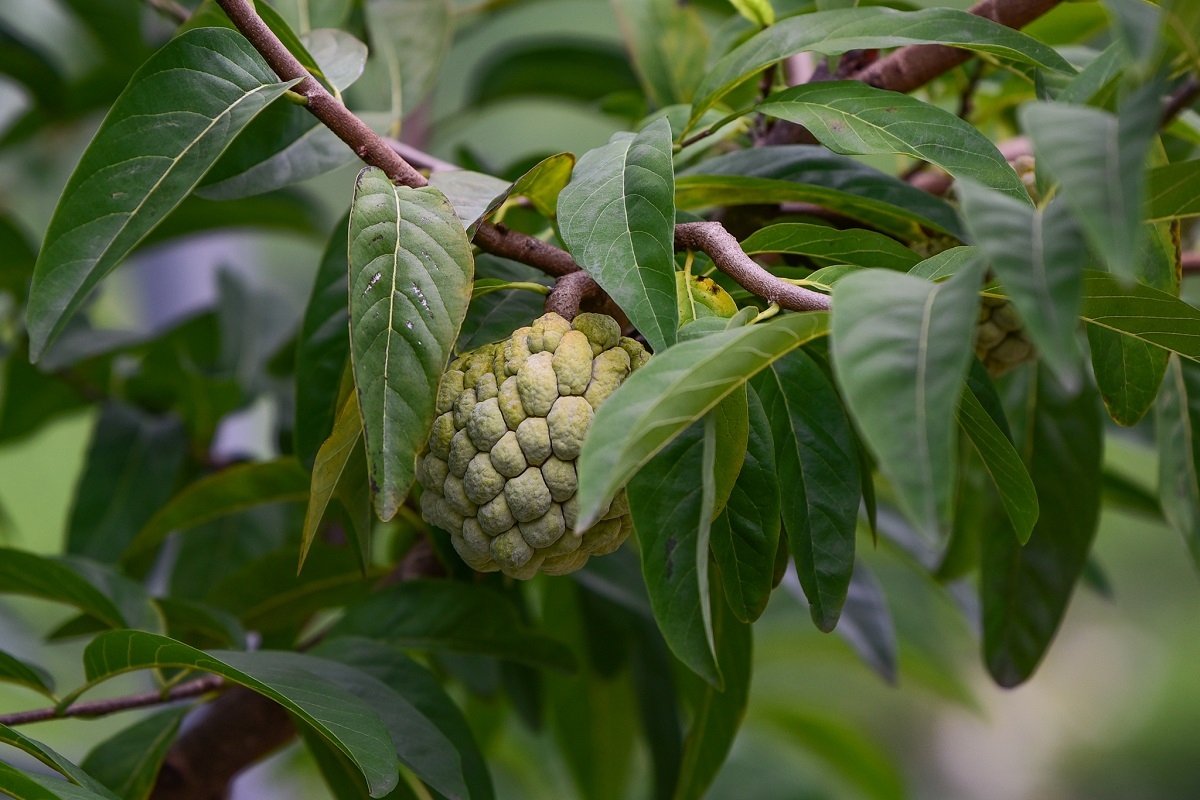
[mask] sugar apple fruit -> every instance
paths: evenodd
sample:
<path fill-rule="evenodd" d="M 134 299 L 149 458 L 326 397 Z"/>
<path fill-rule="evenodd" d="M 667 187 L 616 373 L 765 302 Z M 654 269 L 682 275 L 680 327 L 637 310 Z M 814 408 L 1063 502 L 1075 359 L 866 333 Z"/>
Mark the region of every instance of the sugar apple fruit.
<path fill-rule="evenodd" d="M 998 377 L 1023 363 L 1034 358 L 1036 354 L 1012 303 L 1006 299 L 984 296 L 981 300 L 974 345 L 976 354 L 983 363 L 992 377 Z"/>
<path fill-rule="evenodd" d="M 623 489 L 597 523 L 584 532 L 574 530 L 577 508 L 575 463 L 591 424 L 594 411 L 629 375 L 651 357 L 639 342 L 622 336 L 618 322 L 606 315 L 582 312 L 573 322 L 549 312 L 500 343 L 487 345 L 456 358 L 442 377 L 436 399 L 437 415 L 426 447 L 417 461 L 417 481 L 422 485 L 421 510 L 425 520 L 449 532 L 455 549 L 469 566 L 478 571 L 498 571 L 523 580 L 541 572 L 557 575 L 579 570 L 591 555 L 607 554 L 619 548 L 633 527 Z"/>

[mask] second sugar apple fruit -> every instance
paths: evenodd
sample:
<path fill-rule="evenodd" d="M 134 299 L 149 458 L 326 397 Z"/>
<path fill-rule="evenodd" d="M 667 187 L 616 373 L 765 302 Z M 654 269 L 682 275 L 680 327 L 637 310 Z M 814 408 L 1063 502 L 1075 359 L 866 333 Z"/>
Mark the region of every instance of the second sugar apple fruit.
<path fill-rule="evenodd" d="M 614 552 L 633 528 L 623 490 L 600 520 L 585 532 L 575 531 L 577 480 L 575 466 L 596 408 L 650 356 L 639 342 L 622 336 L 618 323 L 608 315 L 581 313 L 572 322 L 549 312 L 502 342 L 485 346 L 456 358 L 441 379 L 436 401 L 437 415 L 425 450 L 417 460 L 417 479 L 424 488 L 420 505 L 425 520 L 449 532 L 456 550 L 467 564 L 478 571 L 497 571 L 524 580 L 538 573 L 565 574 L 581 568 L 590 556 Z"/>

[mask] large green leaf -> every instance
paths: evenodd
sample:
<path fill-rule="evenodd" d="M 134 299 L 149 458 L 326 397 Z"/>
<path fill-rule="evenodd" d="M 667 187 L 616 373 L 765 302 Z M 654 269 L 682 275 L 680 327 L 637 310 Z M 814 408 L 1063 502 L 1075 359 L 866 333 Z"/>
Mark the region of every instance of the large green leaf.
<path fill-rule="evenodd" d="M 347 532 L 355 544 L 361 566 L 365 573 L 370 561 L 372 524 L 366 457 L 357 395 L 350 393 L 338 415 L 332 433 L 317 453 L 313 468 L 311 486 L 301 543 L 299 568 L 302 569 L 309 549 L 315 538 L 331 501 L 335 499 L 339 502 L 350 525 Z"/>
<path fill-rule="evenodd" d="M 1200 179 L 1200 159 L 1174 163 L 1152 169 L 1148 176 L 1148 220 L 1165 220 L 1200 215 L 1200 191 L 1197 191 L 1197 183 Z"/>
<path fill-rule="evenodd" d="M 0 724 L 0 743 L 14 747 L 26 753 L 70 780 L 73 784 L 93 793 L 83 796 L 90 797 L 99 797 L 105 800 L 117 800 L 115 796 L 101 783 L 89 775 L 83 770 L 41 742 L 28 737 L 16 729 Z M 6 783 L 0 782 L 0 787 L 10 792 L 14 787 Z M 0 761 L 0 768 L 9 766 Z M 34 795 L 40 798 L 46 795 Z"/>
<path fill-rule="evenodd" d="M 445 197 L 437 189 L 397 187 L 376 167 L 359 172 L 350 216 L 349 241 L 351 352 L 362 417 L 376 512 L 385 522 L 395 516 L 415 477 L 415 457 L 423 446 L 435 414 L 434 400 L 439 380 L 446 366 L 469 304 L 474 264 L 465 231 Z"/>
<path fill-rule="evenodd" d="M 1111 274 L 1089 270 L 1084 272 L 1084 302 L 1080 316 L 1088 323 L 1180 355 L 1195 361 L 1200 361 L 1200 310 L 1175 296 L 1139 283 L 1126 285 Z"/>
<path fill-rule="evenodd" d="M 159 545 L 170 532 L 185 529 L 260 505 L 271 503 L 304 501 L 309 497 L 309 473 L 292 457 L 266 462 L 248 462 L 231 466 L 191 484 L 176 495 L 143 526 L 125 552 L 122 560 L 128 563 L 144 556 Z"/>
<path fill-rule="evenodd" d="M 1200 452 L 1200 366 L 1175 357 L 1170 360 L 1166 378 L 1158 396 L 1156 410 L 1156 435 L 1158 447 L 1159 469 L 1158 496 L 1163 515 L 1171 526 L 1182 536 L 1196 564 L 1200 566 Z"/>
<path fill-rule="evenodd" d="M 761 228 L 742 241 L 742 250 L 748 254 L 765 253 L 783 253 L 801 255 L 812 260 L 821 266 L 838 265 L 852 265 L 893 269 L 906 272 L 922 260 L 919 255 L 890 237 L 873 231 L 858 229 L 841 230 L 821 225 L 802 223 L 782 223 Z"/>
<path fill-rule="evenodd" d="M 121 628 L 133 625 L 141 620 L 131 617 L 116 599 L 111 599 L 83 575 L 69 564 L 16 549 L 0 548 L 0 592 L 26 595 L 68 604 L 93 617 L 108 627 Z"/>
<path fill-rule="evenodd" d="M 586 153 L 575 166 L 571 181 L 559 196 L 558 215 L 562 238 L 578 262 L 618 304 L 657 353 L 675 342 L 678 317 L 675 295 L 674 258 L 674 189 L 670 125 L 665 119 L 658 119 L 636 135 L 618 134 L 605 146 Z"/>
<path fill-rule="evenodd" d="M 281 83 L 244 37 L 235 31 L 204 28 L 188 32 L 169 42 L 138 70 L 101 125 L 68 182 L 50 224 L 36 268 L 27 313 L 32 355 L 36 360 L 98 282 L 190 192 L 242 128 L 294 82 Z"/>
<path fill-rule="evenodd" d="M 786 314 L 767 322 L 718 333 L 680 344 L 654 356 L 647 365 L 632 374 L 598 410 L 578 461 L 579 483 L 579 527 L 585 527 L 595 521 L 607 501 L 635 472 L 686 428 L 743 385 L 754 374 L 793 349 L 827 332 L 828 315 L 821 312 Z"/>
<path fill-rule="evenodd" d="M 0 651 L 0 681 L 12 683 L 26 687 L 49 697 L 54 698 L 54 681 L 50 673 L 38 666 L 20 659 L 4 651 Z"/>
<path fill-rule="evenodd" d="M 478 226 L 486 217 L 488 213 L 503 201 L 511 187 L 508 181 L 483 173 L 467 170 L 446 170 L 433 173 L 430 177 L 430 185 L 442 192 L 455 210 L 469 238 L 473 238 Z"/>
<path fill-rule="evenodd" d="M 735 202 L 722 200 L 718 192 L 712 192 L 702 203 L 691 197 L 712 180 L 710 176 L 753 178 L 807 185 L 793 191 L 812 191 L 811 187 L 828 190 L 812 195 L 838 204 L 833 209 L 857 219 L 862 214 L 872 214 L 866 221 L 888 234 L 894 231 L 876 224 L 875 216 L 898 228 L 897 237 L 905 241 L 924 238 L 922 226 L 960 238 L 964 237 L 957 213 L 947 202 L 893 176 L 848 157 L 836 154 L 819 145 L 789 145 L 735 151 L 704 161 L 680 173 L 676 181 L 676 200 L 681 207 L 762 202 L 769 200 L 754 200 L 753 195 Z M 771 183 L 735 183 L 729 188 L 760 186 L 775 192 L 783 191 Z M 817 201 L 803 196 L 788 199 Z M 692 184 L 693 176 L 701 181 L 699 185 Z"/>
<path fill-rule="evenodd" d="M 320 263 L 304 314 L 296 344 L 295 418 L 293 428 L 295 451 L 302 464 L 311 465 L 322 443 L 332 430 L 337 411 L 339 390 L 349 354 L 348 273 L 348 221 L 348 215 L 337 222 Z"/>
<path fill-rule="evenodd" d="M 771 422 L 781 494 L 783 523 L 801 584 L 810 603 L 811 618 L 820 630 L 828 632 L 836 627 L 854 567 L 855 534 L 862 491 L 855 437 L 837 392 L 815 359 L 800 349 L 785 355 L 755 377 L 753 383 Z"/>
<path fill-rule="evenodd" d="M 615 0 L 612 5 L 634 67 L 650 101 L 660 109 L 674 104 L 690 102 L 705 69 L 705 60 L 708 53 L 708 34 L 698 9 L 668 0 Z"/>
<path fill-rule="evenodd" d="M 1020 178 L 992 142 L 972 125 L 953 113 L 904 94 L 875 88 L 856 81 L 828 81 L 802 84 L 771 95 L 756 107 L 757 112 L 803 125 L 823 144 L 836 152 L 848 155 L 890 154 L 904 155 L 937 165 L 956 178 L 968 178 L 1002 193 L 1026 206 L 1030 205 L 1029 196 Z"/>
<path fill-rule="evenodd" d="M 1082 273 L 1087 254 L 1082 232 L 1060 199 L 1036 210 L 977 184 L 964 180 L 959 186 L 963 214 L 980 250 L 986 254 L 996 276 L 1003 284 L 1041 358 L 1053 369 L 1058 379 L 1068 387 L 1077 387 L 1082 379 L 1082 356 L 1078 342 L 1078 316 L 1082 301 Z"/>
<path fill-rule="evenodd" d="M 364 8 L 372 53 L 380 57 L 386 68 L 392 96 L 393 135 L 399 135 L 399 119 L 418 106 L 436 81 L 444 57 L 449 48 L 453 26 L 450 3 L 445 0 L 365 0 Z"/>
<path fill-rule="evenodd" d="M 757 393 L 750 389 L 748 393 L 749 435 L 745 458 L 724 511 L 712 523 L 710 542 L 714 560 L 718 568 L 725 596 L 735 617 L 742 622 L 752 622 L 763 613 L 773 587 L 773 573 L 780 531 L 781 490 L 770 420 Z"/>
<path fill-rule="evenodd" d="M 0 760 L 0 787 L 15 800 L 112 800 L 113 795 L 105 794 L 64 781 L 39 775 L 27 774 Z"/>
<path fill-rule="evenodd" d="M 983 651 L 990 674 L 1001 686 L 1015 686 L 1032 675 L 1060 624 L 1073 588 L 1083 571 L 1099 517 L 1103 412 L 1098 393 L 1090 384 L 1070 397 L 1045 370 L 1028 370 L 1023 376 L 1021 412 L 1026 418 L 1014 424 L 1014 430 L 1028 432 L 1017 442 L 1037 491 L 1041 514 L 1026 545 L 1020 546 L 1003 515 L 989 514 L 983 533 L 982 559 Z"/>
<path fill-rule="evenodd" d="M 356 764 L 366 779 L 372 797 L 380 797 L 396 785 L 398 778 L 398 760 L 389 733 L 372 706 L 344 686 L 347 681 L 322 677 L 334 664 L 297 653 L 222 651 L 205 652 L 168 638 L 140 631 L 122 630 L 101 634 L 84 649 L 83 661 L 89 686 L 123 673 L 140 669 L 170 667 L 193 669 L 215 674 L 274 700 L 327 739 Z"/>
<path fill-rule="evenodd" d="M 940 285 L 885 270 L 864 270 L 838 281 L 833 296 L 832 356 L 837 378 L 858 428 L 876 456 L 881 471 L 895 489 L 898 502 L 919 533 L 932 543 L 942 543 L 948 530 L 954 481 L 954 414 L 971 356 L 971 341 L 976 321 L 982 265 L 974 262 Z"/>
<path fill-rule="evenodd" d="M 631 480 L 627 489 L 630 510 L 642 555 L 642 568 L 654 615 L 667 643 L 676 657 L 708 682 L 719 687 L 722 683 L 714 649 L 709 583 L 709 539 L 716 494 L 714 471 L 717 441 L 715 420 L 711 415 L 692 425 L 649 461 Z"/>
<path fill-rule="evenodd" d="M 720 59 L 708 73 L 696 91 L 698 98 L 693 105 L 692 122 L 735 86 L 766 68 L 792 55 L 806 51 L 834 56 L 851 50 L 888 48 L 916 44 L 943 44 L 959 46 L 1062 72 L 1074 72 L 1069 64 L 1051 48 L 1026 35 L 987 19 L 958 10 L 942 8 L 908 12 L 872 7 L 827 11 L 799 15 L 782 20 L 748 40 Z"/>
<path fill-rule="evenodd" d="M 139 530 L 170 497 L 187 448 L 185 431 L 178 417 L 150 415 L 133 407 L 113 403 L 105 406 L 97 420 L 68 524 L 66 551 L 106 562 L 116 562 Z"/>
<path fill-rule="evenodd" d="M 81 764 L 83 769 L 125 800 L 146 800 L 154 788 L 157 775 L 163 759 L 172 743 L 189 708 L 184 705 L 145 717 L 95 746 Z"/>
<path fill-rule="evenodd" d="M 963 391 L 958 409 L 958 421 L 979 454 L 998 491 L 1006 514 L 1019 542 L 1026 543 L 1040 514 L 1036 490 L 1021 459 L 1009 439 L 989 414 L 972 391 Z"/>
<path fill-rule="evenodd" d="M 1060 183 L 1063 198 L 1082 226 L 1092 246 L 1112 273 L 1134 280 L 1144 233 L 1142 221 L 1146 191 L 1146 157 L 1155 138 L 1161 110 L 1155 83 L 1140 89 L 1114 114 L 1094 108 L 1052 103 L 1033 103 L 1022 106 L 1020 113 L 1021 124 L 1033 141 L 1039 164 Z"/>
<path fill-rule="evenodd" d="M 535 666 L 547 666 L 569 672 L 575 665 L 569 650 L 558 641 L 528 629 L 509 599 L 486 587 L 445 580 L 414 580 L 376 592 L 364 601 L 348 608 L 346 614 L 330 631 L 330 636 L 357 636 L 384 641 L 407 648 L 442 650 L 452 652 L 489 655 Z"/>

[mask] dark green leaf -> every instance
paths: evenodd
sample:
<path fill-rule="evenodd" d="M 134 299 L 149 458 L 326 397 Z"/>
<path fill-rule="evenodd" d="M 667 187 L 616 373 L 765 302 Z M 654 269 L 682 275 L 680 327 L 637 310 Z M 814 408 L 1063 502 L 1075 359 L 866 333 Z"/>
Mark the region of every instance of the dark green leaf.
<path fill-rule="evenodd" d="M 0 650 L 0 681 L 15 683 L 54 699 L 54 684 L 53 677 L 47 671 L 36 665 L 17 658 L 6 652 Z"/>
<path fill-rule="evenodd" d="M 955 45 L 1070 74 L 1074 69 L 1051 48 L 1030 37 L 987 19 L 958 10 L 942 8 L 908 12 L 872 7 L 818 12 L 799 15 L 781 21 L 753 37 L 722 58 L 705 77 L 696 92 L 699 98 L 693 105 L 693 121 L 739 83 L 789 56 L 805 51 L 834 56 L 851 50 L 899 47 L 912 44 L 944 44 Z"/>
<path fill-rule="evenodd" d="M 141 528 L 123 556 L 123 561 L 129 562 L 141 557 L 158 546 L 170 532 L 185 529 L 257 506 L 272 503 L 306 501 L 309 494 L 309 474 L 292 457 L 274 461 L 236 464 L 191 484 L 176 495 Z"/>
<path fill-rule="evenodd" d="M 235 616 L 223 610 L 207 604 L 175 597 L 159 597 L 154 601 L 164 616 L 168 635 L 176 639 L 187 641 L 197 636 L 207 643 L 240 649 L 246 645 L 246 632 Z"/>
<path fill-rule="evenodd" d="M 462 353 L 507 337 L 517 328 L 527 325 L 543 313 L 544 297 L 532 292 L 515 291 L 489 294 L 472 300 L 456 346 L 456 352 Z M 552 279 L 526 265 L 481 253 L 476 260 L 476 280 L 493 279 L 508 282 L 529 282 L 548 284 Z"/>
<path fill-rule="evenodd" d="M 180 706 L 148 716 L 95 746 L 82 763 L 82 768 L 125 800 L 146 800 L 154 788 L 157 775 L 162 762 L 177 733 L 183 718 L 189 710 L 187 706 Z"/>
<path fill-rule="evenodd" d="M 66 563 L 15 549 L 0 548 L 0 593 L 16 593 L 66 603 L 100 620 L 107 626 L 116 628 L 127 627 L 135 621 L 128 619 L 118 604 Z"/>
<path fill-rule="evenodd" d="M 1003 430 L 998 427 L 972 391 L 964 391 L 961 395 L 958 411 L 958 421 L 979 454 L 999 493 L 1006 515 L 1019 542 L 1026 544 L 1038 518 L 1039 508 L 1036 490 L 1021 459 Z"/>
<path fill-rule="evenodd" d="M 97 420 L 68 525 L 66 548 L 69 552 L 112 563 L 118 560 L 138 531 L 169 498 L 187 448 L 186 434 L 179 419 L 173 416 L 153 416 L 129 406 L 112 403 L 105 406 Z"/>
<path fill-rule="evenodd" d="M 473 72 L 468 103 L 475 107 L 533 95 L 563 98 L 585 103 L 600 103 L 613 93 L 640 94 L 638 80 L 624 51 L 614 42 L 581 38 L 566 40 L 560 35 L 549 34 L 526 40 L 524 36 L 495 49 Z"/>
<path fill-rule="evenodd" d="M 351 524 L 347 532 L 355 543 L 361 567 L 365 573 L 370 562 L 372 522 L 366 456 L 357 396 L 351 392 L 339 413 L 332 433 L 318 451 L 313 468 L 312 479 L 301 544 L 299 569 L 303 568 L 305 557 L 318 532 L 331 500 L 337 498 Z"/>
<path fill-rule="evenodd" d="M 692 425 L 645 464 L 629 483 L 626 491 L 642 557 L 642 568 L 654 615 L 669 647 L 678 659 L 715 687 L 723 685 L 714 649 L 709 588 L 709 538 L 716 492 L 713 470 L 716 457 L 716 423 L 711 416 Z"/>
<path fill-rule="evenodd" d="M 115 796 L 102 784 L 90 776 L 82 769 L 39 741 L 30 738 L 13 728 L 0 724 L 0 742 L 21 750 L 69 779 L 75 785 L 93 793 L 74 796 L 92 798 L 98 797 L 104 800 L 116 800 Z M 0 785 L 4 790 L 12 791 L 14 787 L 0 780 Z M 9 766 L 0 761 L 0 770 Z M 42 798 L 46 796 L 34 794 L 34 798 Z M 0 779 L 5 776 L 0 772 Z M 72 795 L 62 795 L 67 798 Z"/>
<path fill-rule="evenodd" d="M 782 223 L 760 229 L 742 241 L 742 248 L 747 254 L 766 253 L 785 253 L 805 256 L 820 265 L 852 265 L 893 269 L 899 271 L 907 271 L 921 261 L 920 256 L 891 238 L 875 232 L 859 229 L 840 230 L 820 225 L 801 223 Z"/>
<path fill-rule="evenodd" d="M 393 135 L 399 135 L 399 120 L 420 104 L 436 80 L 444 57 L 449 48 L 452 31 L 451 4 L 445 0 L 365 0 L 364 8 L 372 53 L 380 57 L 385 65 L 391 88 L 394 125 Z"/>
<path fill-rule="evenodd" d="M 508 181 L 483 173 L 466 170 L 447 170 L 433 173 L 430 177 L 430 185 L 442 192 L 450 203 L 467 233 L 468 238 L 473 238 L 477 227 L 494 207 L 498 206 L 497 200 L 503 201 L 511 187 Z"/>
<path fill-rule="evenodd" d="M 1103 410 L 1097 392 L 1089 385 L 1070 398 L 1045 371 L 1028 371 L 1020 401 L 1028 418 L 1013 427 L 1029 434 L 1016 443 L 1023 454 L 1039 498 L 1040 516 L 1026 545 L 1019 545 L 1004 517 L 993 514 L 983 533 L 982 565 L 983 647 L 986 664 L 993 678 L 1002 686 L 1016 686 L 1033 674 L 1059 625 L 1073 589 L 1085 565 L 1099 516 Z"/>
<path fill-rule="evenodd" d="M 100 793 L 57 779 L 24 773 L 4 762 L 0 762 L 0 786 L 16 800 L 112 800 L 113 795 Z"/>
<path fill-rule="evenodd" d="M 712 523 L 710 542 L 726 598 L 735 617 L 742 622 L 753 622 L 763 613 L 772 589 L 773 570 L 780 532 L 781 492 L 770 420 L 757 393 L 751 390 L 748 394 L 749 410 L 749 436 L 745 459 L 724 511 Z"/>
<path fill-rule="evenodd" d="M 386 522 L 394 516 L 413 482 L 415 457 L 424 444 L 434 417 L 434 395 L 469 305 L 474 263 L 464 229 L 443 194 L 432 188 L 414 189 L 396 186 L 377 168 L 366 168 L 358 176 L 350 219 L 349 249 L 351 351 L 362 416 L 376 513 Z"/>
<path fill-rule="evenodd" d="M 980 253 L 978 248 L 971 246 L 959 246 L 941 252 L 922 261 L 909 270 L 909 274 L 918 277 L 931 281 L 937 282 L 954 275 L 960 270 L 980 258 Z"/>
<path fill-rule="evenodd" d="M 938 166 L 957 178 L 967 178 L 1000 192 L 1025 206 L 1030 206 L 1029 196 L 1021 180 L 993 143 L 972 125 L 950 112 L 907 95 L 875 88 L 857 81 L 825 81 L 802 84 L 772 95 L 756 107 L 758 112 L 802 125 L 820 142 L 836 152 L 848 155 L 890 154 L 909 156 Z"/>
<path fill-rule="evenodd" d="M 1200 366 L 1175 358 L 1171 359 L 1165 380 L 1158 397 L 1156 409 L 1156 433 L 1159 462 L 1159 476 L 1158 497 L 1163 515 L 1172 527 L 1181 534 L 1196 564 L 1200 567 L 1200 478 L 1197 473 L 1200 461 Z"/>
<path fill-rule="evenodd" d="M 301 729 L 301 737 L 306 748 L 316 764 L 334 800 L 367 800 L 369 792 L 361 773 L 345 756 L 326 740 L 310 729 Z M 393 790 L 384 796 L 382 800 L 421 800 L 411 787 L 405 775 L 401 775 L 401 779 Z"/>
<path fill-rule="evenodd" d="M 356 764 L 366 778 L 372 797 L 381 797 L 396 785 L 398 778 L 398 763 L 389 733 L 372 707 L 344 686 L 343 674 L 332 680 L 321 675 L 333 664 L 296 653 L 220 651 L 207 653 L 168 638 L 139 631 L 113 631 L 101 635 L 88 645 L 83 657 L 87 680 L 93 684 L 121 673 L 148 668 L 174 667 L 194 669 L 219 675 L 274 700 L 320 733 Z"/>
<path fill-rule="evenodd" d="M 1155 221 L 1189 217 L 1200 215 L 1200 193 L 1195 189 L 1200 178 L 1200 159 L 1164 165 L 1150 171 L 1148 177 L 1148 220 Z"/>
<path fill-rule="evenodd" d="M 812 619 L 821 631 L 832 631 L 837 623 L 854 567 L 855 535 L 862 491 L 858 456 L 851 427 L 836 389 L 814 358 L 798 349 L 777 360 L 752 381 L 770 420 L 781 492 L 783 523 L 800 581 L 809 600 Z"/>
<path fill-rule="evenodd" d="M 223 228 L 247 228 L 276 230 L 304 237 L 313 237 L 324 229 L 323 213 L 312 197 L 294 188 L 258 195 L 249 199 L 226 201 L 205 200 L 193 194 L 180 203 L 142 242 L 143 247 L 197 232 Z"/>
<path fill-rule="evenodd" d="M 383 641 L 403 647 L 489 655 L 532 665 L 570 671 L 576 666 L 569 650 L 558 641 L 528 629 L 521 621 L 516 608 L 502 595 L 486 587 L 445 580 L 414 580 L 376 592 L 366 600 L 347 609 L 346 615 L 331 629 L 330 636 L 359 636 Z"/>
<path fill-rule="evenodd" d="M 660 109 L 676 103 L 689 103 L 704 72 L 709 38 L 698 9 L 678 4 L 670 0 L 618 0 L 613 7 L 633 63 L 648 98 Z"/>
<path fill-rule="evenodd" d="M 981 280 L 982 265 L 975 262 L 941 285 L 884 270 L 865 270 L 840 280 L 835 287 L 832 350 L 834 367 L 848 407 L 865 440 L 878 459 L 879 469 L 894 487 L 900 506 L 928 542 L 943 542 L 948 529 L 954 482 L 954 412 L 971 357 L 971 341 L 977 318 L 977 295 Z"/>
<path fill-rule="evenodd" d="M 578 525 L 585 527 L 596 519 L 607 501 L 637 470 L 686 428 L 743 385 L 754 374 L 793 349 L 827 332 L 828 316 L 823 313 L 786 314 L 766 322 L 714 334 L 680 344 L 656 355 L 648 364 L 632 374 L 598 410 L 577 465 L 580 477 Z"/>
<path fill-rule="evenodd" d="M 578 263 L 582 266 L 628 315 L 635 326 L 644 335 L 656 353 L 675 343 L 678 324 L 674 270 L 674 189 L 670 125 L 660 118 L 636 135 L 616 134 L 606 146 L 590 151 L 578 161 L 569 184 L 559 196 L 558 215 L 562 237 Z"/>
<path fill-rule="evenodd" d="M 836 632 L 849 643 L 865 664 L 890 684 L 895 684 L 897 678 L 898 644 L 893 622 L 882 587 L 861 558 L 855 562 L 845 602 Z"/>
<path fill-rule="evenodd" d="M 283 93 L 292 83 L 281 83 L 244 37 L 234 31 L 204 28 L 188 32 L 168 43 L 140 68 L 111 109 L 69 180 L 49 227 L 35 272 L 27 314 L 33 358 L 38 357 L 98 282 L 187 195 L 241 129 L 266 105 Z"/>
<path fill-rule="evenodd" d="M 1126 285 L 1110 274 L 1088 270 L 1084 274 L 1084 303 L 1080 316 L 1088 323 L 1180 355 L 1200 362 L 1200 311 L 1178 297 L 1140 283 Z"/>
<path fill-rule="evenodd" d="M 1062 201 L 1056 200 L 1036 210 L 969 181 L 959 181 L 958 188 L 964 217 L 980 249 L 986 254 L 997 279 L 1002 283 L 1041 359 L 1045 361 L 1068 389 L 1074 390 L 1082 382 L 1082 359 L 1077 336 L 1078 316 L 1082 301 L 1082 272 L 1087 256 L 1083 234 Z"/>

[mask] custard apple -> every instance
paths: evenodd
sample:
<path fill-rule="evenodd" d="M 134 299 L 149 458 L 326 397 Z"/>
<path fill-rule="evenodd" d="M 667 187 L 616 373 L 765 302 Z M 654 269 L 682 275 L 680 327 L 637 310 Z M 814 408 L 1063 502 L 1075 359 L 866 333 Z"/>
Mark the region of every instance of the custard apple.
<path fill-rule="evenodd" d="M 503 342 L 485 346 L 456 358 L 442 377 L 436 399 L 437 415 L 426 447 L 417 461 L 417 481 L 422 485 L 421 510 L 425 520 L 449 532 L 454 546 L 465 562 L 477 571 L 498 571 L 523 580 L 541 572 L 557 575 L 580 569 L 590 556 L 611 553 L 627 538 L 633 526 L 623 490 L 617 494 L 607 512 L 586 532 L 575 531 L 577 478 L 575 467 L 596 408 L 650 356 L 639 342 L 622 336 L 618 322 L 606 315 L 582 312 L 571 323 L 556 313 L 547 313 Z"/>
<path fill-rule="evenodd" d="M 998 377 L 1035 356 L 1035 351 L 1011 302 L 1004 298 L 982 296 L 975 338 L 975 352 L 992 377 Z"/>

